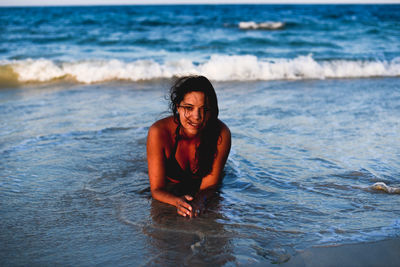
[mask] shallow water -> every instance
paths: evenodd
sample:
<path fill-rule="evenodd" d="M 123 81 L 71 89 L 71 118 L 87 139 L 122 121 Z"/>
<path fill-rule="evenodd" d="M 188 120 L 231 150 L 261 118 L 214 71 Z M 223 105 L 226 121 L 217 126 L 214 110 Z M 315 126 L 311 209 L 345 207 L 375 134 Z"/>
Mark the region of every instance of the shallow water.
<path fill-rule="evenodd" d="M 5 266 L 62 264 L 67 265 L 179 265 L 262 265 L 288 261 L 298 250 L 317 245 L 328 245 L 381 240 L 400 236 L 400 195 L 373 189 L 373 183 L 382 182 L 396 188 L 400 187 L 400 90 L 398 78 L 370 79 L 214 83 L 219 98 L 220 118 L 231 128 L 233 145 L 225 170 L 224 182 L 219 194 L 202 217 L 190 220 L 177 216 L 173 208 L 150 199 L 145 149 L 147 128 L 157 119 L 167 115 L 166 91 L 170 82 L 163 80 L 145 83 L 113 83 L 90 85 L 61 83 L 34 85 L 0 90 L 0 263 Z"/>

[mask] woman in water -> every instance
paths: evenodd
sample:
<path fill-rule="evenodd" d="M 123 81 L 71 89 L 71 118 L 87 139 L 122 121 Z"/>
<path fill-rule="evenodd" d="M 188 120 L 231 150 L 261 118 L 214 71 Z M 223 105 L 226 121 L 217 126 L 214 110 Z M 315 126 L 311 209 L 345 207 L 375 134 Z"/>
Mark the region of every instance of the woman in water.
<path fill-rule="evenodd" d="M 179 215 L 192 217 L 197 216 L 204 207 L 207 199 L 221 182 L 223 169 L 229 154 L 231 145 L 231 137 L 229 128 L 218 118 L 218 105 L 215 91 L 209 80 L 202 76 L 189 76 L 178 79 L 171 89 L 170 94 L 170 108 L 173 115 L 158 121 L 149 128 L 147 143 L 147 155 L 150 186 L 153 199 L 175 206 Z"/>

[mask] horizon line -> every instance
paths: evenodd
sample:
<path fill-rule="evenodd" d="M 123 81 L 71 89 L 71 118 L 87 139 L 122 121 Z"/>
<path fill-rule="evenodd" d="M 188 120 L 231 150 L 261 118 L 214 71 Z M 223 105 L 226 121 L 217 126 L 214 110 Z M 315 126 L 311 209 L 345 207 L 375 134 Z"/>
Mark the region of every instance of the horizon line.
<path fill-rule="evenodd" d="M 169 2 L 150 1 L 152 0 L 144 2 L 138 1 L 139 2 L 132 1 L 132 3 L 124 1 L 115 2 L 101 1 L 90 3 L 86 1 L 82 1 L 79 3 L 71 2 L 73 3 L 55 3 L 51 2 L 33 3 L 15 3 L 15 1 L 8 3 L 0 3 L 0 7 L 45 7 L 90 6 L 159 6 L 182 5 L 373 5 L 400 4 L 400 1 L 394 0 L 379 1 L 371 0 L 357 1 L 359 0 L 348 0 L 334 1 L 330 0 L 320 1 L 313 0 L 299 1 L 294 0 L 282 1 L 273 0 L 269 1 L 234 1 L 230 0 L 210 1 L 186 1 L 188 0 L 180 1 L 167 1 Z"/>
<path fill-rule="evenodd" d="M 364 3 L 351 3 L 338 2 L 334 3 L 166 3 L 162 4 L 156 3 L 141 4 L 143 3 L 121 4 L 112 4 L 114 3 L 106 4 L 48 4 L 40 5 L 42 4 L 26 5 L 1 5 L 0 3 L 0 8 L 22 8 L 27 7 L 25 8 L 32 7 L 88 7 L 105 6 L 103 7 L 112 6 L 196 6 L 207 5 L 211 6 L 226 5 L 272 5 L 317 5 L 375 5 L 400 5 L 400 3 L 387 2 L 371 3 L 370 2 Z"/>

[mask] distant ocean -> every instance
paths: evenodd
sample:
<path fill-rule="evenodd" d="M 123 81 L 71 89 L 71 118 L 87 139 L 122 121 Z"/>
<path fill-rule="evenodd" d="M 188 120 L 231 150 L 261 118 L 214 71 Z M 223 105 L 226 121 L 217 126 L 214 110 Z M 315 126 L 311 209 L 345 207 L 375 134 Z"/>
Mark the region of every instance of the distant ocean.
<path fill-rule="evenodd" d="M 399 42 L 399 5 L 348 6 L 304 5 L 297 6 L 283 5 L 268 6 L 246 5 L 224 6 L 210 5 L 206 6 L 127 6 L 7 8 L 1 8 L 0 19 L 0 76 L 3 81 L 11 80 L 21 82 L 41 82 L 67 79 L 82 83 L 91 83 L 118 80 L 136 81 L 169 78 L 187 73 L 201 73 L 217 81 L 274 80 L 374 77 L 395 77 L 400 75 Z"/>
<path fill-rule="evenodd" d="M 0 8 L 0 266 L 68 265 L 165 266 L 189 265 L 234 266 L 263 265 L 288 262 L 299 251 L 315 246 L 328 246 L 400 238 L 400 5 L 172 5 L 168 6 L 109 6 Z M 224 173 L 224 182 L 218 195 L 205 214 L 193 221 L 178 217 L 174 208 L 152 200 L 149 189 L 146 158 L 146 138 L 148 127 L 156 120 L 168 115 L 167 93 L 173 79 L 185 74 L 202 74 L 210 78 L 218 94 L 220 117 L 231 129 L 233 145 Z"/>

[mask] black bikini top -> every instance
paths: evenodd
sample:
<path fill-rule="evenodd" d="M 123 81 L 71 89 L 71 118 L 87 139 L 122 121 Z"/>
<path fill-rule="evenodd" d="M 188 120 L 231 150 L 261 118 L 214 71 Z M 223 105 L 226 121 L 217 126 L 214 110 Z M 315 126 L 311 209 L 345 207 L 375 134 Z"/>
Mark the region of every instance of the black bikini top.
<path fill-rule="evenodd" d="M 189 170 L 183 170 L 177 161 L 175 157 L 176 152 L 179 140 L 181 139 L 179 132 L 180 128 L 179 124 L 176 130 L 175 143 L 170 155 L 166 162 L 166 175 L 167 177 L 179 182 L 186 180 L 191 179 L 196 175 Z"/>
<path fill-rule="evenodd" d="M 180 125 L 178 125 L 175 134 L 176 134 L 175 139 L 175 143 L 172 151 L 171 152 L 170 156 L 166 161 L 166 173 L 167 179 L 172 183 L 169 183 L 175 185 L 173 190 L 171 191 L 176 195 L 190 194 L 194 194 L 199 190 L 202 179 L 194 173 L 192 173 L 190 169 L 185 169 L 187 170 L 182 169 L 175 157 L 178 144 L 181 137 L 179 133 L 180 129 Z"/>

